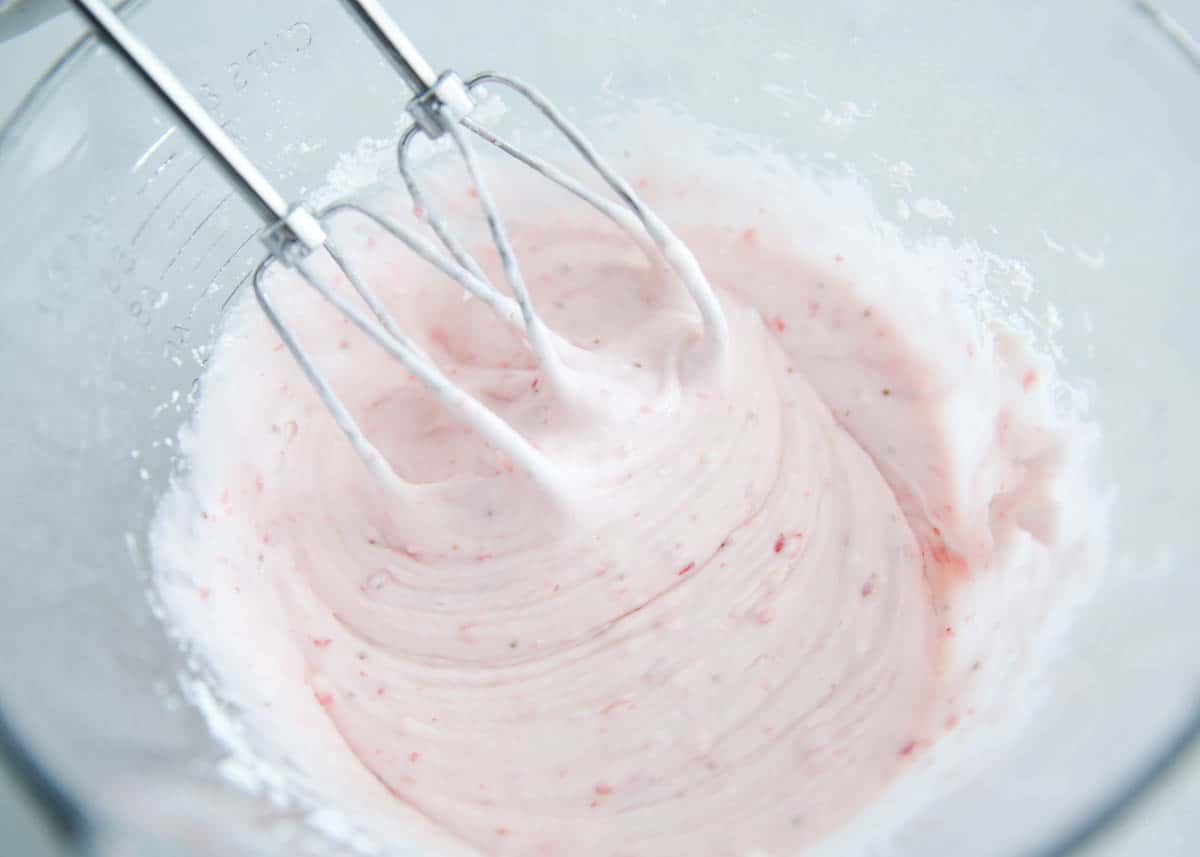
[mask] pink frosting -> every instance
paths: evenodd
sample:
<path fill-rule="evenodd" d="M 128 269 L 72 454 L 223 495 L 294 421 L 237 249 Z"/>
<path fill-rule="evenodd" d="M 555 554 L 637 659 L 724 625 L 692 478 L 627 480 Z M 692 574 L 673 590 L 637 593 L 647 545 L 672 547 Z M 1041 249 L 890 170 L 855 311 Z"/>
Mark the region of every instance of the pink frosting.
<path fill-rule="evenodd" d="M 339 231 L 402 324 L 454 378 L 522 432 L 569 476 L 571 496 L 557 501 L 456 421 L 388 358 L 294 281 L 281 276 L 272 286 L 306 346 L 408 487 L 398 499 L 374 484 L 253 304 L 241 305 L 228 325 L 205 377 L 201 409 L 183 441 L 192 472 L 165 503 L 154 537 L 163 597 L 175 626 L 212 668 L 263 749 L 298 768 L 296 779 L 370 829 L 437 836 L 443 848 L 532 857 L 788 854 L 844 823 L 970 714 L 966 699 L 991 627 L 967 593 L 972 580 L 1051 567 L 1071 545 L 1057 518 L 1063 439 L 1045 391 L 1047 371 L 1012 336 L 985 331 L 964 306 L 954 278 L 911 261 L 889 244 L 884 262 L 856 258 L 867 246 L 801 233 L 786 209 L 760 208 L 744 221 L 705 226 L 696 210 L 716 210 L 724 191 L 658 179 L 644 193 L 692 213 L 679 227 L 719 293 L 731 326 L 727 362 L 705 362 L 696 311 L 680 287 L 617 234 L 564 208 L 515 208 L 515 234 L 528 282 L 577 377 L 570 397 L 546 383 L 524 343 L 480 306 L 376 232 L 348 218 Z"/>

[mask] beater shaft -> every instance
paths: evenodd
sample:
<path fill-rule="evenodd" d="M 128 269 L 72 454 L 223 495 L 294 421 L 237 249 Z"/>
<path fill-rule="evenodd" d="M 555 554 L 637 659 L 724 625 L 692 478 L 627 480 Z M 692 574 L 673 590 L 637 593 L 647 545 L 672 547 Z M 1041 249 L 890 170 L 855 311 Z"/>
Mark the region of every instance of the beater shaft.
<path fill-rule="evenodd" d="M 275 251 L 284 252 L 286 248 L 298 245 L 308 252 L 322 245 L 325 239 L 325 232 L 315 218 L 302 207 L 290 205 L 176 77 L 149 48 L 131 33 L 104 0 L 71 0 L 74 5 L 93 27 L 193 133 L 208 150 L 231 183 L 268 224 L 274 224 Z"/>
<path fill-rule="evenodd" d="M 391 17 L 377 0 L 343 0 L 343 4 L 404 80 L 415 95 L 406 108 L 417 124 L 432 138 L 439 137 L 472 111 L 474 103 L 461 80 L 455 73 L 448 71 L 438 76 Z"/>

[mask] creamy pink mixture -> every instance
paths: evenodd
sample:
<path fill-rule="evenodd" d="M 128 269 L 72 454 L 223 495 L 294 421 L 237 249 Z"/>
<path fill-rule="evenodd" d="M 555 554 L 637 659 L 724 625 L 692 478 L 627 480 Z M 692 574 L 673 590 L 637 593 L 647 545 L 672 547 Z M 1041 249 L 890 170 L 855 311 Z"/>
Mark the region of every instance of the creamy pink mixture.
<path fill-rule="evenodd" d="M 727 359 L 707 360 L 696 309 L 676 280 L 649 265 L 633 244 L 569 200 L 504 198 L 532 295 L 552 328 L 574 346 L 563 352 L 577 382 L 568 398 L 538 371 L 526 343 L 453 285 L 359 220 L 347 216 L 337 231 L 400 322 L 449 374 L 541 448 L 575 486 L 563 503 L 459 424 L 390 359 L 295 281 L 280 277 L 273 290 L 306 346 L 408 487 L 398 498 L 373 481 L 251 300 L 235 309 L 205 377 L 200 410 L 183 440 L 192 471 L 165 502 L 154 537 L 163 598 L 174 625 L 211 669 L 265 755 L 288 761 L 299 785 L 388 841 L 432 836 L 446 852 L 565 857 L 793 855 L 859 813 L 950 733 L 970 728 L 990 650 L 1030 635 L 1053 600 L 1051 578 L 1082 565 L 1081 536 L 1062 522 L 1067 436 L 1052 408 L 1047 373 L 1015 336 L 983 326 L 964 302 L 963 256 L 924 256 L 871 229 L 850 236 L 799 213 L 781 178 L 734 188 L 666 171 L 639 186 L 697 254 L 730 320 Z"/>

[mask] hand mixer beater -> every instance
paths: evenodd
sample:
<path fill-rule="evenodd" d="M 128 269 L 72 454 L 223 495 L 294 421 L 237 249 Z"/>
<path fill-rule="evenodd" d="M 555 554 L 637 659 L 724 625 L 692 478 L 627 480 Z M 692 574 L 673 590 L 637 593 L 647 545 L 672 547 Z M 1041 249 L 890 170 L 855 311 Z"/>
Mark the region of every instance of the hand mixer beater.
<path fill-rule="evenodd" d="M 103 0 L 71 0 L 97 31 L 164 101 L 207 149 L 241 195 L 262 215 L 267 227 L 261 235 L 270 253 L 254 274 L 254 291 L 262 310 L 370 471 L 390 488 L 403 493 L 406 485 L 364 433 L 273 303 L 264 275 L 274 261 L 296 270 L 305 282 L 397 360 L 451 412 L 550 492 L 565 493 L 563 469 L 488 407 L 453 382 L 415 341 L 404 333 L 349 257 L 330 239 L 325 221 L 342 211 L 368 218 L 479 300 L 525 337 L 555 395 L 571 396 L 573 371 L 561 355 L 572 347 L 549 329 L 537 312 L 479 160 L 465 132 L 474 134 L 601 212 L 635 240 L 654 262 L 672 272 L 689 294 L 701 316 L 709 357 L 719 366 L 729 336 L 721 305 L 692 253 L 639 198 L 631 186 L 611 169 L 589 141 L 539 91 L 510 76 L 487 71 L 465 81 L 450 70 L 437 76 L 377 0 L 344 0 L 344 4 L 415 94 L 406 108 L 414 122 L 398 143 L 397 160 L 405 185 L 435 236 L 437 244 L 356 198 L 339 200 L 316 212 L 287 202 L 163 63 L 122 22 Z M 447 137 L 460 155 L 476 193 L 511 294 L 505 294 L 492 283 L 425 194 L 412 169 L 409 151 L 417 134 L 433 139 Z M 475 88 L 494 83 L 522 97 L 550 122 L 615 194 L 615 200 L 602 196 L 545 160 L 515 147 L 471 119 Z M 313 254 L 322 249 L 345 275 L 370 314 L 337 289 L 312 263 Z"/>

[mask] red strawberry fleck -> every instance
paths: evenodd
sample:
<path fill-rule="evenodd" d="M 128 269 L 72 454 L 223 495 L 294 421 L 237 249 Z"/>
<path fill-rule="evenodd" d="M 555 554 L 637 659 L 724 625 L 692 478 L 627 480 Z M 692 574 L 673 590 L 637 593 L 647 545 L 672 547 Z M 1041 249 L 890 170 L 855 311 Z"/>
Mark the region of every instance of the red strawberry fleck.
<path fill-rule="evenodd" d="M 332 693 L 326 692 L 314 692 L 314 696 L 320 705 L 327 708 L 333 705 L 334 701 L 334 697 Z"/>
<path fill-rule="evenodd" d="M 783 551 L 786 544 L 786 537 L 784 534 L 780 534 L 774 544 L 774 551 L 777 555 Z"/>
<path fill-rule="evenodd" d="M 903 746 L 899 752 L 899 755 L 904 756 L 910 756 L 916 748 L 917 743 L 915 740 L 911 740 Z"/>
<path fill-rule="evenodd" d="M 968 567 L 967 562 L 965 557 L 950 550 L 944 543 L 931 546 L 931 553 L 934 560 L 941 565 L 960 572 L 965 572 Z"/>
<path fill-rule="evenodd" d="M 620 698 L 610 703 L 601 710 L 601 715 L 608 715 L 619 708 L 626 707 L 635 707 L 633 702 L 626 698 Z"/>
<path fill-rule="evenodd" d="M 414 751 L 409 755 L 410 762 L 414 764 L 418 762 L 420 758 L 420 753 Z"/>
<path fill-rule="evenodd" d="M 326 648 L 331 645 L 333 639 L 329 638 L 314 638 L 312 641 L 314 647 L 321 648 Z"/>
<path fill-rule="evenodd" d="M 611 786 L 603 783 L 600 783 L 595 786 L 595 793 L 602 796 L 611 794 L 613 790 Z"/>
<path fill-rule="evenodd" d="M 678 576 L 684 576 L 693 570 L 695 566 L 695 562 L 693 561 L 684 566 L 678 573 Z"/>

